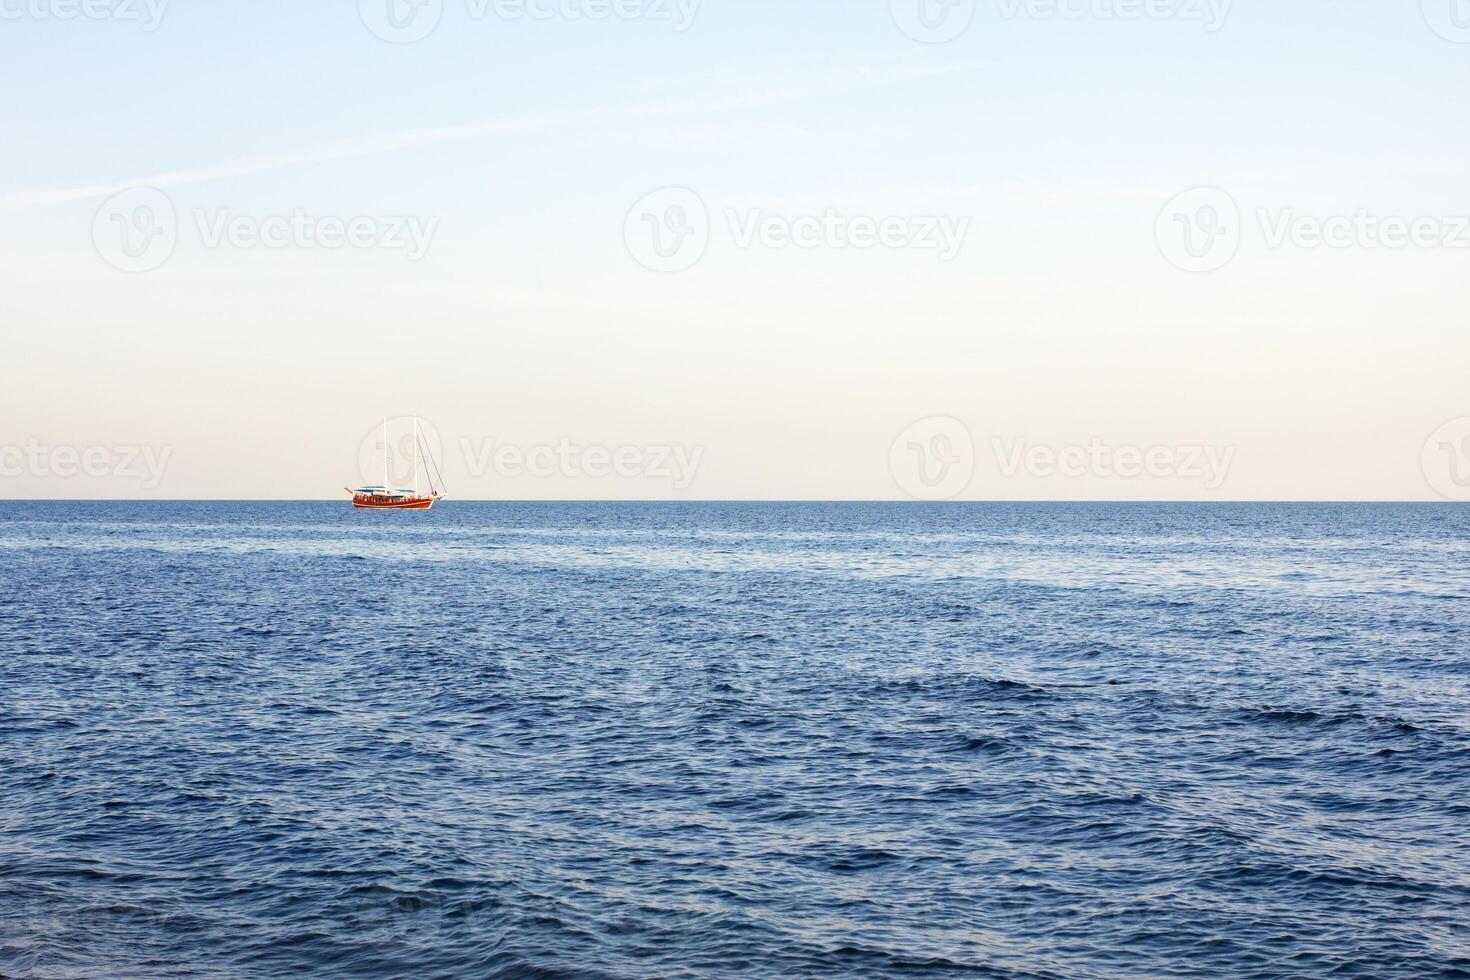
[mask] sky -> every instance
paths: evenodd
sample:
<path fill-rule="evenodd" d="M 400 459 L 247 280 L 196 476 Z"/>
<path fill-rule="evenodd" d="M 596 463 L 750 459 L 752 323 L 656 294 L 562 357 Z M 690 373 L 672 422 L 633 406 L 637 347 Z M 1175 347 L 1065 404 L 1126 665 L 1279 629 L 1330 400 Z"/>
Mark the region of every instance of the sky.
<path fill-rule="evenodd" d="M 0 351 L 0 498 L 333 498 L 366 482 L 412 483 L 415 419 L 452 496 L 459 499 L 1470 500 L 1470 128 L 1470 5 L 1461 0 L 237 0 L 0 0 Z"/>

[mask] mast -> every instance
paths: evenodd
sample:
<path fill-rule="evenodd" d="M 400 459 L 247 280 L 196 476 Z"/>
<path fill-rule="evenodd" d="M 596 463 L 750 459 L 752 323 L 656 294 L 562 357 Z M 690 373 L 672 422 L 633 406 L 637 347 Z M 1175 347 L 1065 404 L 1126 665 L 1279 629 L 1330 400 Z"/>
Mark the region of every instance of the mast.
<path fill-rule="evenodd" d="M 382 434 L 384 449 L 384 475 L 383 486 L 385 494 L 391 492 L 391 486 L 389 480 L 389 448 L 387 428 L 387 417 L 385 416 L 383 422 Z"/>
<path fill-rule="evenodd" d="M 418 445 L 419 429 L 417 416 L 415 415 L 413 421 L 413 440 L 414 444 L 413 455 L 413 488 L 415 497 L 419 496 L 419 474 Z"/>

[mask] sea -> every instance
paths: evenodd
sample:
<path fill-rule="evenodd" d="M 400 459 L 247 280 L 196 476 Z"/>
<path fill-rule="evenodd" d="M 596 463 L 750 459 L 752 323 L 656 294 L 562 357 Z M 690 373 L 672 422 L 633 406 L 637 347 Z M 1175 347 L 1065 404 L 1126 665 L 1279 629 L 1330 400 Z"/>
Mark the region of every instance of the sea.
<path fill-rule="evenodd" d="M 449 501 L 427 513 L 359 513 L 340 503 L 7 502 L 0 512 L 0 977 L 263 977 L 1470 977 L 1470 508 L 1448 505 L 476 503 Z"/>

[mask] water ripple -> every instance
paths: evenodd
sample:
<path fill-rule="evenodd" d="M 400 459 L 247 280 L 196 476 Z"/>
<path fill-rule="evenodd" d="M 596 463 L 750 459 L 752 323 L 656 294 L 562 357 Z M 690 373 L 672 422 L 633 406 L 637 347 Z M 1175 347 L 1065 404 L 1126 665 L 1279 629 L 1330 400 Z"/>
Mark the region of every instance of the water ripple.
<path fill-rule="evenodd" d="M 0 516 L 0 975 L 17 977 L 704 976 L 1470 976 L 1470 565 L 1470 519 L 1461 507 L 1397 506 L 447 505 L 428 514 L 363 515 L 331 505 L 21 503 Z"/>

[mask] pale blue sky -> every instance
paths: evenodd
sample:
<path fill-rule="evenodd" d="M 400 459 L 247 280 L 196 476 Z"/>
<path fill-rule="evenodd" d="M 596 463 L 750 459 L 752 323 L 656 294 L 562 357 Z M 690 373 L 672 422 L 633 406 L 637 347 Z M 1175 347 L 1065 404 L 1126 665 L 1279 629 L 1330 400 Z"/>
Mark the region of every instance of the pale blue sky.
<path fill-rule="evenodd" d="M 889 448 L 907 426 L 935 416 L 960 420 L 973 442 L 975 473 L 960 497 L 1436 497 L 1420 453 L 1438 425 L 1470 414 L 1469 249 L 1268 248 L 1255 213 L 1468 215 L 1470 48 L 1435 34 L 1418 0 L 1236 0 L 1217 32 L 1189 18 L 1105 21 L 1109 0 L 1072 0 L 1076 21 L 1007 14 L 1011 0 L 980 0 L 972 28 L 949 44 L 920 44 L 897 28 L 887 0 L 703 0 L 686 32 L 659 20 L 508 22 L 447 0 L 439 28 L 417 44 L 389 45 L 366 29 L 356 2 L 171 2 L 154 32 L 127 21 L 37 18 L 62 0 L 0 0 L 0 133 L 0 319 L 14 374 L 0 394 L 0 444 L 168 446 L 172 461 L 162 487 L 26 472 L 3 483 L 7 496 L 328 496 L 349 480 L 358 437 L 382 414 L 422 413 L 443 433 L 450 481 L 472 497 L 904 497 Z M 738 248 L 723 217 L 731 208 L 791 214 L 946 216 L 971 222 L 962 255 L 947 263 L 928 253 Z M 267 216 L 297 209 L 330 216 L 408 215 L 436 221 L 428 255 L 206 247 L 191 214 Z M 527 478 L 476 472 L 461 444 L 541 445 L 569 439 L 582 444 L 700 446 L 700 478 L 678 492 L 656 479 Z M 1191 480 L 1003 474 L 993 440 L 1065 447 L 1097 438 L 1114 445 L 1232 447 L 1231 480 L 1209 491 Z M 1172 197 L 1197 186 L 1225 188 L 1246 215 L 1240 256 L 1220 271 L 1190 275 L 1161 258 L 1154 220 Z M 177 251 L 162 268 L 130 276 L 98 259 L 92 220 L 112 192 L 138 184 L 162 187 L 183 221 Z M 624 217 L 651 190 L 693 188 L 715 218 L 708 254 L 687 272 L 653 273 L 629 257 Z"/>

